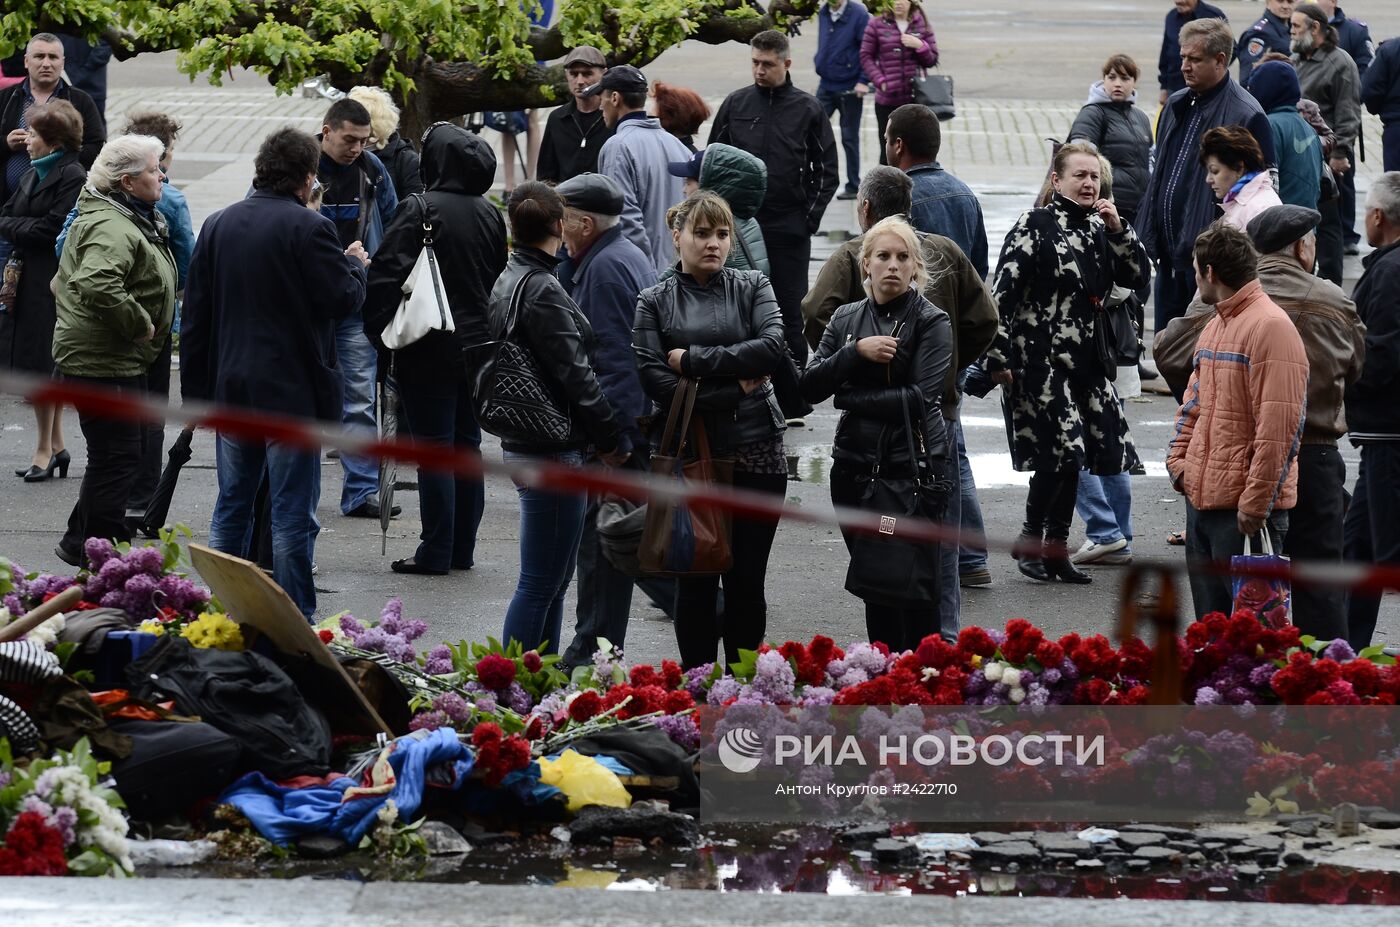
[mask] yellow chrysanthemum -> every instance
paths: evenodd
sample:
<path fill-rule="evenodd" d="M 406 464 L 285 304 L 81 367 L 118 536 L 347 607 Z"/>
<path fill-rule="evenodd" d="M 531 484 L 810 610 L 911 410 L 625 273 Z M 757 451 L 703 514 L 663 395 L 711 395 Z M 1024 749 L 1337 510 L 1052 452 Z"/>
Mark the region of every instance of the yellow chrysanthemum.
<path fill-rule="evenodd" d="M 157 636 L 163 636 L 166 632 L 165 626 L 161 622 L 151 619 L 142 622 L 137 629 L 141 632 L 153 634 Z"/>
<path fill-rule="evenodd" d="M 243 650 L 244 643 L 239 625 L 223 614 L 204 612 L 194 621 L 186 625 L 181 632 L 182 637 L 188 639 L 194 647 L 232 651 Z"/>

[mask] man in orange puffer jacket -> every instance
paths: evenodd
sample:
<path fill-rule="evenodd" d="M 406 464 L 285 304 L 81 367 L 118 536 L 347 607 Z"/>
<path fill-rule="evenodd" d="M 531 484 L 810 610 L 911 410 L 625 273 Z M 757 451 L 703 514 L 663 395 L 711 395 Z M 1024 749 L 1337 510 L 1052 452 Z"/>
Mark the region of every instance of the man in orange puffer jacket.
<path fill-rule="evenodd" d="M 1292 321 L 1263 291 L 1256 276 L 1257 253 L 1245 233 L 1217 222 L 1196 238 L 1193 252 L 1196 279 L 1203 301 L 1216 306 L 1216 315 L 1204 328 L 1197 343 L 1193 366 L 1168 453 L 1167 468 L 1175 488 L 1187 497 L 1187 563 L 1197 619 L 1212 611 L 1232 612 L 1231 578 L 1204 572 L 1201 565 L 1243 553 L 1245 538 L 1254 536 L 1267 524 L 1274 551 L 1281 551 L 1289 511 L 1296 503 L 1297 470 L 1294 466 L 1304 421 L 1309 368 L 1304 346 Z"/>

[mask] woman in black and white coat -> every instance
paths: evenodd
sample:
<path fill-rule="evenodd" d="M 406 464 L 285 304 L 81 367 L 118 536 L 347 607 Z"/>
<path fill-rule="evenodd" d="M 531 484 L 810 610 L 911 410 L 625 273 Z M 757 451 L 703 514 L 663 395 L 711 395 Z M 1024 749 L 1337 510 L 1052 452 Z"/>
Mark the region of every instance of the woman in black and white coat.
<path fill-rule="evenodd" d="M 1017 471 L 1032 471 L 1018 561 L 1022 573 L 1036 580 L 1088 584 L 1090 577 L 1071 566 L 1065 548 L 1072 519 L 1080 469 L 1102 475 L 1123 472 L 1134 456 L 1128 427 L 1115 391 L 1098 358 L 1094 340 L 1096 306 L 1116 285 L 1135 290 L 1144 284 L 1148 266 L 1144 251 L 1132 227 L 1122 220 L 1112 202 L 1100 197 L 1101 165 L 1097 150 L 1086 142 L 1063 145 L 1054 158 L 1052 177 L 1054 194 L 1048 206 L 1023 213 L 1006 237 L 992 287 L 1002 321 L 998 337 L 985 359 L 986 368 L 1004 386 L 1011 419 L 1011 455 Z"/>

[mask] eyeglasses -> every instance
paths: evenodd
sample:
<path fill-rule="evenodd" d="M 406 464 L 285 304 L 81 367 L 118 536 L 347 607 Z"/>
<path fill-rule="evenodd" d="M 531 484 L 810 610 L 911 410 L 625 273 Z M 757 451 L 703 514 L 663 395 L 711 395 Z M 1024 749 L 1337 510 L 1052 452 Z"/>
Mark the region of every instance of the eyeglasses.
<path fill-rule="evenodd" d="M 324 185 L 318 180 L 314 180 L 310 192 L 311 197 L 315 197 L 323 193 L 324 189 Z"/>

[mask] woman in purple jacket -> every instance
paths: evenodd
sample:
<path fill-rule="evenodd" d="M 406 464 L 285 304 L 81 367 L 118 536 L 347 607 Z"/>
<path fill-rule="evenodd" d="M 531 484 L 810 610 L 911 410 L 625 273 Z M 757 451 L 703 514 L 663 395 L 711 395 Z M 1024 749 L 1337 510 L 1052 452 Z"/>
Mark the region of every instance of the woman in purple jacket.
<path fill-rule="evenodd" d="M 877 18 L 871 17 L 863 38 L 860 55 L 862 67 L 876 90 L 875 105 L 880 143 L 880 164 L 886 164 L 885 148 L 885 131 L 890 114 L 899 106 L 914 102 L 913 81 L 925 69 L 938 64 L 938 50 L 934 32 L 918 5 L 910 0 L 894 0 L 891 10 Z"/>

